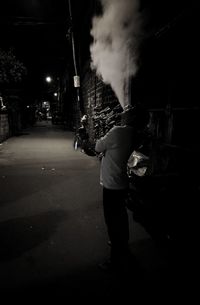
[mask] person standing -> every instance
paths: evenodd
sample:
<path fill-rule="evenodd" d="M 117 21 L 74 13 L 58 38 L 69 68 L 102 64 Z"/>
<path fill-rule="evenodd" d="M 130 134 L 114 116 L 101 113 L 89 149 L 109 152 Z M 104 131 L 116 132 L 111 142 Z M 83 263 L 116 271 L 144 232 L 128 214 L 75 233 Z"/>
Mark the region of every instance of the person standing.
<path fill-rule="evenodd" d="M 100 174 L 100 183 L 103 187 L 103 206 L 104 216 L 111 247 L 110 259 L 99 266 L 103 269 L 123 267 L 124 263 L 126 263 L 130 254 L 129 249 L 129 227 L 128 216 L 126 206 L 126 198 L 129 187 L 129 180 L 127 172 L 127 163 L 130 156 L 134 149 L 137 149 L 140 143 L 141 132 L 148 123 L 148 112 L 137 106 L 126 108 L 120 115 L 121 117 L 121 125 L 115 126 L 103 137 L 97 140 L 95 146 L 95 151 L 102 154 Z"/>

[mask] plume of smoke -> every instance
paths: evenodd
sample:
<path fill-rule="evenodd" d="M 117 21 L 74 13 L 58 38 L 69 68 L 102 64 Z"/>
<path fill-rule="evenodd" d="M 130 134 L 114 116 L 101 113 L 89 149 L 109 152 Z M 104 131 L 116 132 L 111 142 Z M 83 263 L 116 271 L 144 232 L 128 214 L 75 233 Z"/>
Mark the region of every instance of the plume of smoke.
<path fill-rule="evenodd" d="M 141 20 L 139 10 L 139 0 L 101 0 L 103 12 L 101 16 L 94 16 L 92 25 L 91 34 L 93 38 L 93 42 L 90 47 L 91 61 L 91 68 L 96 70 L 97 74 L 102 77 L 103 81 L 107 84 L 110 84 L 120 103 L 123 108 L 129 104 L 129 88 L 130 80 L 137 72 L 138 45 L 141 28 Z"/>

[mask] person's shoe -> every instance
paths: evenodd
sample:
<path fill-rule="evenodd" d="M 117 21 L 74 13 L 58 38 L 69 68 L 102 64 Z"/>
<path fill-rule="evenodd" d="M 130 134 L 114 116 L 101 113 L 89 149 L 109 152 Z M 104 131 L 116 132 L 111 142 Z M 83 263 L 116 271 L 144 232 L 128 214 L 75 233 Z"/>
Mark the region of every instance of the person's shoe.
<path fill-rule="evenodd" d="M 99 264 L 98 263 L 98 267 L 102 270 L 106 272 L 112 273 L 115 272 L 124 272 L 128 271 L 129 267 L 129 261 L 122 259 L 116 260 L 106 259 L 106 260 Z"/>
<path fill-rule="evenodd" d="M 104 271 L 109 272 L 110 272 L 114 271 L 114 267 L 110 259 L 106 259 L 106 260 L 99 264 L 98 265 L 99 268 Z"/>
<path fill-rule="evenodd" d="M 122 255 L 114 256 L 112 260 L 113 269 L 118 272 L 127 273 L 132 272 L 132 270 L 135 270 L 136 265 L 136 261 L 134 256 L 129 252 L 123 254 Z"/>
<path fill-rule="evenodd" d="M 112 244 L 110 240 L 108 240 L 107 243 L 111 248 Z"/>

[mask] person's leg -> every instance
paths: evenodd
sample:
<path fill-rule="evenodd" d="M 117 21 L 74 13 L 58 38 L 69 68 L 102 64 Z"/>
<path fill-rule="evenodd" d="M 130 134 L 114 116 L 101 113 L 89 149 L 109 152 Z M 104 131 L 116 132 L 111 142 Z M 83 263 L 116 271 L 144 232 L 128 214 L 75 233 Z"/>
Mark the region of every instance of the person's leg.
<path fill-rule="evenodd" d="M 107 226 L 108 233 L 111 243 L 111 260 L 118 261 L 122 257 L 128 253 L 129 228 L 128 217 L 126 208 L 125 201 L 126 190 L 111 190 L 104 188 L 103 191 L 103 204 L 105 221 Z"/>

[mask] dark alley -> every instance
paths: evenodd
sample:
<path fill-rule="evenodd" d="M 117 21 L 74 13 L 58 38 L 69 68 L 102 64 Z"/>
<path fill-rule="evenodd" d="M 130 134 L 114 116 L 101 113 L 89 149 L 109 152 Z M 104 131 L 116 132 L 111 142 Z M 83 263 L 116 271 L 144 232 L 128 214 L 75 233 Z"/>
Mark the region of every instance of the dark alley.
<path fill-rule="evenodd" d="M 105 300 L 129 302 L 135 298 L 156 297 L 161 292 L 163 300 L 173 294 L 184 298 L 190 286 L 195 290 L 197 273 L 198 207 L 200 199 L 199 122 L 200 116 L 198 75 L 199 69 L 199 4 L 197 0 L 95 0 L 54 0 L 14 1 L 8 0 L 0 3 L 0 290 L 7 297 L 28 295 L 30 299 L 44 293 L 46 302 L 55 296 L 64 296 L 65 300 L 92 300 L 95 305 L 100 298 Z"/>
<path fill-rule="evenodd" d="M 55 287 L 67 295 L 78 293 L 85 295 L 109 295 L 114 293 L 112 286 L 117 279 L 99 270 L 97 264 L 108 255 L 109 248 L 106 244 L 107 235 L 102 214 L 101 192 L 99 184 L 99 160 L 95 157 L 90 157 L 73 149 L 73 133 L 62 129 L 58 126 L 52 126 L 51 122 L 44 121 L 31 128 L 25 130 L 20 136 L 10 138 L 0 146 L 0 191 L 1 195 L 0 202 L 0 243 L 1 247 L 0 256 L 1 274 L 0 272 L 1 287 L 4 291 L 15 289 L 30 289 L 35 287 L 35 292 L 41 287 L 45 289 Z M 148 283 L 163 281 L 169 272 L 169 258 L 164 250 L 157 248 L 150 236 L 138 223 L 134 222 L 130 212 L 130 229 L 131 233 L 130 246 L 138 261 L 137 270 L 141 268 L 140 273 L 137 277 L 137 282 Z M 89 292 L 92 287 L 85 287 L 88 282 L 92 285 L 93 292 Z M 123 279 L 119 280 L 118 285 L 122 285 Z"/>

